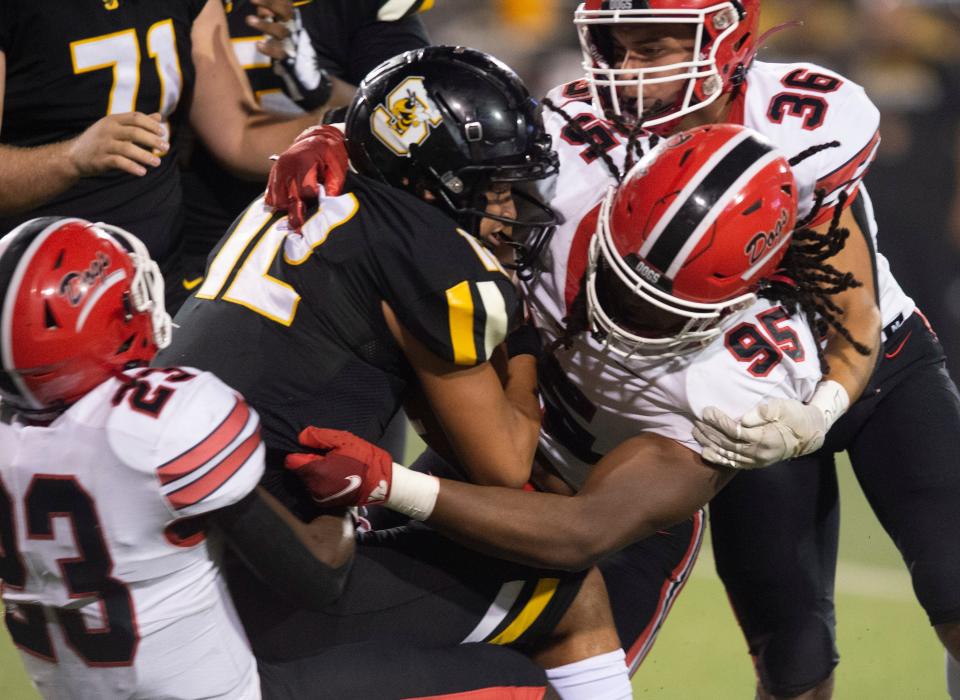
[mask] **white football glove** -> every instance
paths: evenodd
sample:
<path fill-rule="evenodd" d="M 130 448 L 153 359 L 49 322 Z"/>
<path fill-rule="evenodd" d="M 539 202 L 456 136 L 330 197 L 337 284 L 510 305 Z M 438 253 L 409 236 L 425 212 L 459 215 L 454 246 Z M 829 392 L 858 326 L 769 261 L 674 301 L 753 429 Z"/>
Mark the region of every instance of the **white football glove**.
<path fill-rule="evenodd" d="M 795 400 L 783 399 L 772 400 L 749 411 L 738 422 L 716 407 L 706 407 L 701 419 L 694 423 L 693 436 L 704 449 L 702 455 L 705 461 L 737 469 L 756 469 L 813 452 L 822 446 L 826 435 L 832 425 L 849 407 L 849 396 L 838 382 L 827 380 L 818 386 L 809 404 Z"/>

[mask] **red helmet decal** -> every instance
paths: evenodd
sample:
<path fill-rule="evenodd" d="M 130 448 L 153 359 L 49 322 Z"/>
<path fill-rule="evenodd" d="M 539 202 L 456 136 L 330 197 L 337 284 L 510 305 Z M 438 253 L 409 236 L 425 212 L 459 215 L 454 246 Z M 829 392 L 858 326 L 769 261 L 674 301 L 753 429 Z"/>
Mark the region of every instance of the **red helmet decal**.
<path fill-rule="evenodd" d="M 86 293 L 99 282 L 110 263 L 110 258 L 102 252 L 97 252 L 96 256 L 84 271 L 73 271 L 66 274 L 60 284 L 59 288 L 60 294 L 64 296 L 72 306 L 78 306 Z"/>

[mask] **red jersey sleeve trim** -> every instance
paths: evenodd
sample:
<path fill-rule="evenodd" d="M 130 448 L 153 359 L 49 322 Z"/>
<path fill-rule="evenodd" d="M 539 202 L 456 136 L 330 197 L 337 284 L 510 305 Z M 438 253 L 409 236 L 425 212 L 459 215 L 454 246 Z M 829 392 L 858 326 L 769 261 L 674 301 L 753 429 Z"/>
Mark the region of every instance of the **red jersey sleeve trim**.
<path fill-rule="evenodd" d="M 243 432 L 249 417 L 249 408 L 243 400 L 238 398 L 229 415 L 208 435 L 185 452 L 161 466 L 157 470 L 161 484 L 164 485 L 181 478 L 201 468 L 223 450 Z"/>
<path fill-rule="evenodd" d="M 220 488 L 244 466 L 260 444 L 259 427 L 254 432 L 226 457 L 211 469 L 203 476 L 182 488 L 167 494 L 167 499 L 174 508 L 179 510 L 197 503 L 207 498 Z"/>
<path fill-rule="evenodd" d="M 869 164 L 873 161 L 880 139 L 879 129 L 864 148 L 842 165 L 816 182 L 815 191 L 824 190 L 828 196 L 838 190 L 848 188 L 847 206 L 854 201 L 860 182 L 866 173 Z M 835 204 L 823 208 L 809 226 L 815 227 L 830 220 L 835 210 Z"/>

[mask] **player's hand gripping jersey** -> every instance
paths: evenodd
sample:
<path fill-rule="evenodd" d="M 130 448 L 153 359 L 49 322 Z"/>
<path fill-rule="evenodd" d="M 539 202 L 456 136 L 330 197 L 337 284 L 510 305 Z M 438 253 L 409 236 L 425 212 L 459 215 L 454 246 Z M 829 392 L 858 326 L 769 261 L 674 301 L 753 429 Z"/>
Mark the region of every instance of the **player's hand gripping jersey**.
<path fill-rule="evenodd" d="M 621 362 L 588 332 L 578 334 L 569 350 L 561 349 L 544 358 L 539 377 L 545 409 L 540 440 L 540 453 L 567 483 L 578 489 L 590 469 L 605 453 L 640 432 L 652 432 L 675 440 L 699 453 L 702 449 L 692 436 L 693 421 L 708 406 L 719 406 L 730 415 L 738 416 L 771 398 L 809 399 L 821 375 L 815 342 L 806 322 L 800 315 L 791 316 L 777 303 L 759 298 L 751 307 L 723 319 L 721 336 L 702 349 L 667 359 L 644 358 L 641 354 Z M 544 269 L 528 283 L 526 289 L 535 319 L 548 345 L 559 336 L 584 277 L 589 241 L 595 235 L 598 205 L 577 226 L 561 225 L 547 249 Z"/>
<path fill-rule="evenodd" d="M 33 680 L 46 698 L 260 698 L 255 663 L 218 569 L 220 543 L 206 538 L 198 516 L 238 502 L 254 489 L 264 469 L 257 416 L 237 394 L 211 375 L 188 369 L 140 369 L 127 372 L 127 382 L 112 378 L 89 393 L 47 427 L 0 424 L 0 532 L 3 536 L 2 578 L 7 627 Z"/>

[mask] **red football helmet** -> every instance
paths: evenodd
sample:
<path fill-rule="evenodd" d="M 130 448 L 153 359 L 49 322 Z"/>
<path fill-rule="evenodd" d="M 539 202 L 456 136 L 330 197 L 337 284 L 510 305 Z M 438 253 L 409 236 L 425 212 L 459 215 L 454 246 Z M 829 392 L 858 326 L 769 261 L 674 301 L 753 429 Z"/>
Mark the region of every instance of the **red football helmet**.
<path fill-rule="evenodd" d="M 583 55 L 583 64 L 595 104 L 600 110 L 611 111 L 632 121 L 642 117 L 644 86 L 671 83 L 678 85 L 679 95 L 673 103 L 649 108 L 643 122 L 646 127 L 660 126 L 659 131 L 669 131 L 670 123 L 713 102 L 741 82 L 757 50 L 760 0 L 586 0 L 576 9 L 574 22 L 577 27 Z M 620 68 L 617 46 L 610 28 L 659 24 L 688 24 L 694 27 L 694 46 L 690 60 L 647 68 Z"/>
<path fill-rule="evenodd" d="M 22 412 L 50 412 L 74 402 L 116 372 L 130 366 L 145 364 L 170 341 L 171 321 L 163 302 L 163 281 L 159 269 L 139 239 L 117 227 L 73 218 L 47 217 L 27 221 L 0 239 L 0 391 L 2 400 Z"/>
<path fill-rule="evenodd" d="M 788 160 L 758 133 L 737 125 L 712 125 L 685 131 L 665 141 L 631 169 L 620 186 L 610 190 L 600 210 L 596 234 L 591 242 L 586 282 L 587 305 L 591 328 L 605 338 L 609 348 L 621 355 L 671 356 L 701 347 L 719 335 L 718 320 L 755 302 L 758 283 L 775 271 L 787 249 L 796 220 L 796 186 Z"/>

